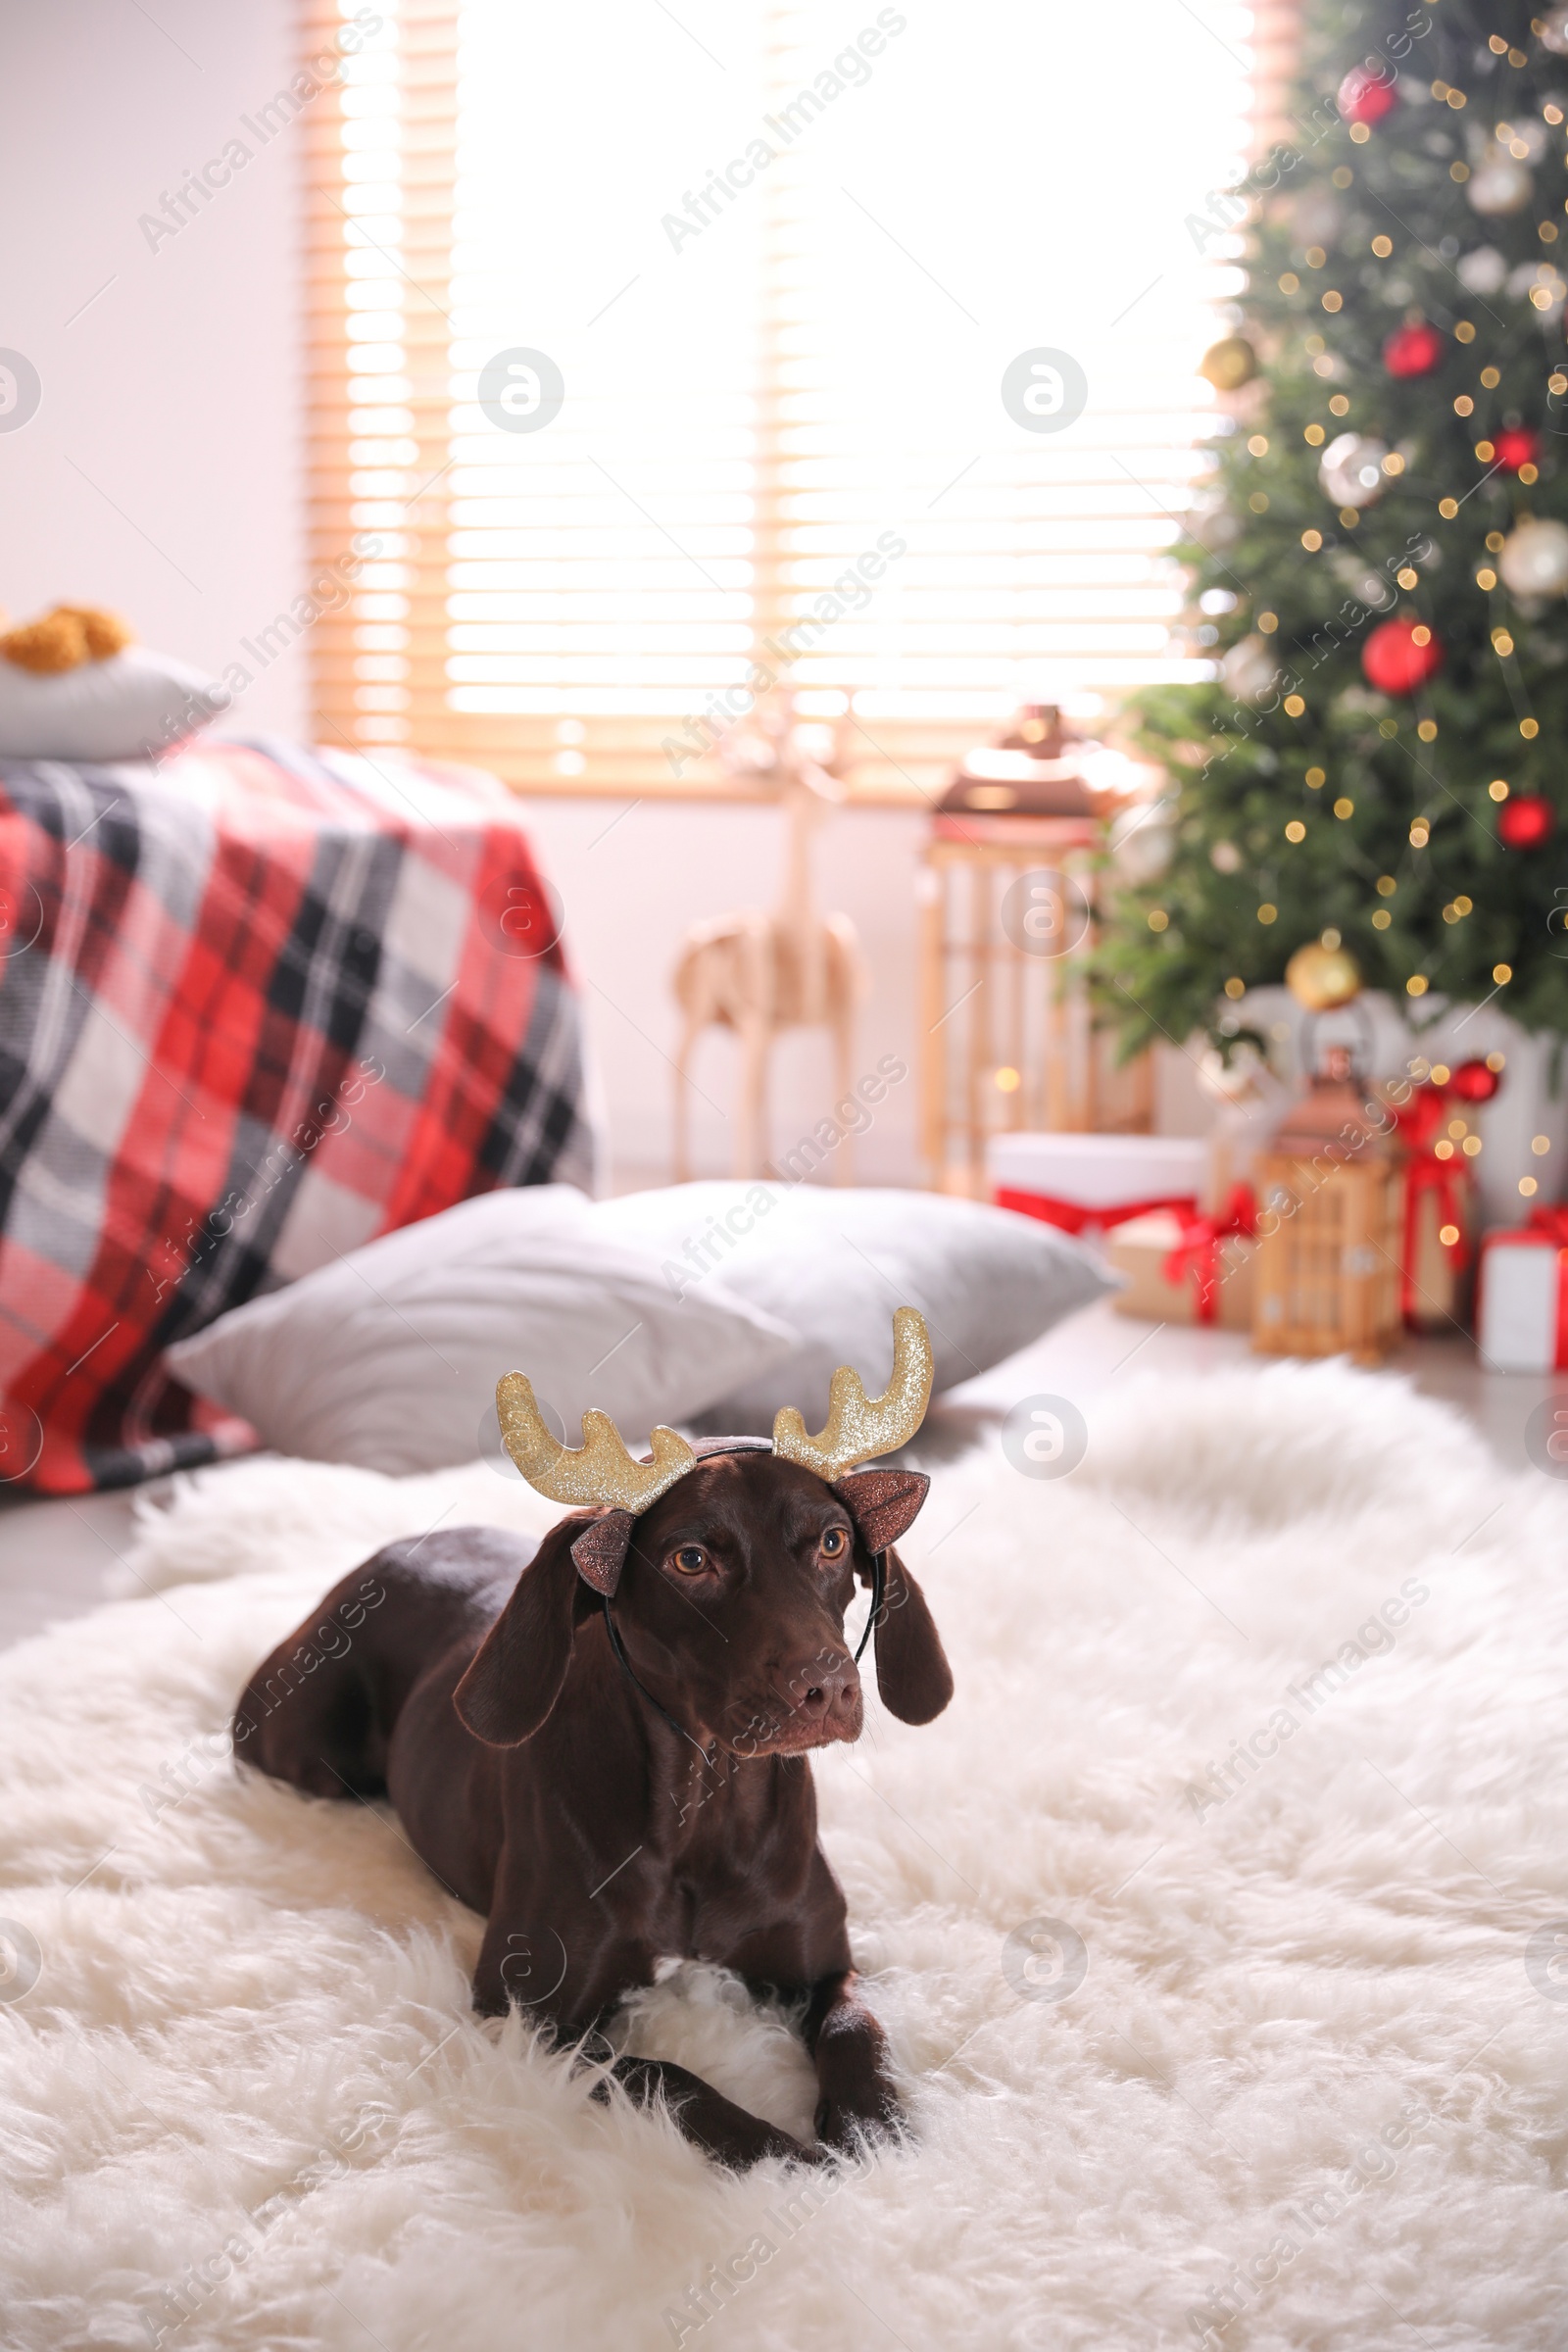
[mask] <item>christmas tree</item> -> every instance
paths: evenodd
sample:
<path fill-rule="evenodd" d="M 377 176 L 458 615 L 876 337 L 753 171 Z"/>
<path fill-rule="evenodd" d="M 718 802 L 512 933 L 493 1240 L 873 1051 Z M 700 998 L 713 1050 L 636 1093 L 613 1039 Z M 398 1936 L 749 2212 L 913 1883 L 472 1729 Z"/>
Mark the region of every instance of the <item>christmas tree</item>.
<path fill-rule="evenodd" d="M 1280 982 L 1298 950 L 1297 982 L 1336 950 L 1419 1023 L 1436 1004 L 1494 999 L 1528 1030 L 1568 1031 L 1568 6 L 1532 16 L 1521 0 L 1308 0 L 1305 56 L 1290 139 L 1189 228 L 1244 236 L 1249 289 L 1202 368 L 1224 398 L 1179 555 L 1192 571 L 1191 630 L 1222 669 L 1215 684 L 1147 691 L 1137 702 L 1142 742 L 1172 777 L 1168 809 L 1132 834 L 1111 875 L 1098 987 L 1127 1049 L 1202 1030 L 1221 1045 L 1244 1028 L 1235 1004 L 1251 986 Z"/>

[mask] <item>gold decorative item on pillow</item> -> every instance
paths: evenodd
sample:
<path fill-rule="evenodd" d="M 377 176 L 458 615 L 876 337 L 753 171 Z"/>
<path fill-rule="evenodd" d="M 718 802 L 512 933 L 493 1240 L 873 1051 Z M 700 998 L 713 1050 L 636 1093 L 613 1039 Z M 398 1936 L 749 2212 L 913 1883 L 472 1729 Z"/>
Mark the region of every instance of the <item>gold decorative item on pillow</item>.
<path fill-rule="evenodd" d="M 59 605 L 43 617 L 0 635 L 0 656 L 16 666 L 38 675 L 56 674 L 114 656 L 133 642 L 132 632 L 119 616 L 101 609 Z"/>

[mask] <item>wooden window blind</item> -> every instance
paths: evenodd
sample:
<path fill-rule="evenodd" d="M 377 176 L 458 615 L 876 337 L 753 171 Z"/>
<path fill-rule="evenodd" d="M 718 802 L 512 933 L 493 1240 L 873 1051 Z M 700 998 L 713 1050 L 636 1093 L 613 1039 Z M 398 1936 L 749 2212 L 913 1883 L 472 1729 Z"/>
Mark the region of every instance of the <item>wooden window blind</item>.
<path fill-rule="evenodd" d="M 311 540 L 315 564 L 353 575 L 351 596 L 312 630 L 316 713 L 323 741 L 405 746 L 489 767 L 522 789 L 698 795 L 737 790 L 712 745 L 764 674 L 792 685 L 808 712 L 848 716 L 856 795 L 917 800 L 940 788 L 954 756 L 1024 699 L 1081 698 L 1204 671 L 1174 628 L 1183 593 L 1169 556 L 1213 403 L 1194 368 L 1240 277 L 1236 236 L 1203 217 L 1276 122 L 1298 0 L 1124 1 L 1114 20 L 1062 5 L 694 0 L 676 16 L 638 0 L 548 13 L 500 0 L 307 0 L 308 52 L 352 51 L 300 120 L 308 161 Z M 1008 364 L 1039 350 L 1067 353 L 1087 384 L 1084 412 L 1064 430 L 1033 431 L 1002 396 Z M 544 353 L 564 390 L 543 429 L 514 429 L 481 404 L 486 368 L 508 353 Z M 503 414 L 527 416 L 541 385 L 521 362 Z"/>

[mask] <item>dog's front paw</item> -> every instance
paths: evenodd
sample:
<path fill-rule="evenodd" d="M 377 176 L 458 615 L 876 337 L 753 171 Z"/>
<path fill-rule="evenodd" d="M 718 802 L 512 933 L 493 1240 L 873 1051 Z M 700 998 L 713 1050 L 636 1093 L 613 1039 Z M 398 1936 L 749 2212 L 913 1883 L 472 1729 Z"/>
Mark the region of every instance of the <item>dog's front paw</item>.
<path fill-rule="evenodd" d="M 740 2173 L 768 2159 L 815 2167 L 829 2160 L 821 2147 L 807 2147 L 788 2132 L 740 2108 L 700 2078 L 673 2062 L 625 2057 L 616 2060 L 610 2071 L 638 2105 L 653 2105 L 662 2095 L 682 2133 L 717 2163 Z M 600 2082 L 589 2095 L 604 2104 L 611 2098 L 607 2082 Z"/>
<path fill-rule="evenodd" d="M 873 2084 L 858 2088 L 855 2094 L 846 2096 L 828 2095 L 820 2101 L 813 2121 L 820 2145 L 838 2152 L 853 2153 L 861 2141 L 892 2139 L 906 2130 L 906 2114 L 890 2085 L 880 2079 Z"/>

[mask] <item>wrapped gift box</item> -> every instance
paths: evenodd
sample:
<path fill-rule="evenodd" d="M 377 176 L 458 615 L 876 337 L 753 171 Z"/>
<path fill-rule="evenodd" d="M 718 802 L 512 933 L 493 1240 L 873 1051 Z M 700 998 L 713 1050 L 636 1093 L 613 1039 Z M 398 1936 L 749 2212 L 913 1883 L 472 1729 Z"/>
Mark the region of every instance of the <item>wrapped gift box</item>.
<path fill-rule="evenodd" d="M 1568 1368 L 1568 1206 L 1536 1209 L 1526 1227 L 1488 1234 L 1482 1244 L 1477 1327 L 1478 1347 L 1486 1367 L 1509 1371 L 1545 1371 Z"/>
<path fill-rule="evenodd" d="M 1138 1135 L 1018 1132 L 993 1136 L 988 1147 L 988 1173 L 996 1203 L 1041 1218 L 1073 1233 L 1106 1230 L 1161 1207 L 1192 1216 L 1204 1190 L 1209 1147 L 1201 1140 Z"/>
<path fill-rule="evenodd" d="M 1407 1327 L 1442 1332 L 1467 1322 L 1468 1296 L 1477 1223 L 1475 1183 L 1465 1162 L 1446 1165 L 1418 1155 L 1405 1164 L 1401 1306 Z"/>
<path fill-rule="evenodd" d="M 1206 1226 L 1195 1245 L 1195 1220 L 1163 1208 L 1123 1221 L 1106 1237 L 1105 1250 L 1111 1265 L 1125 1277 L 1125 1286 L 1114 1298 L 1116 1311 L 1140 1318 L 1172 1323 L 1209 1323 L 1228 1330 L 1250 1331 L 1252 1316 L 1252 1262 L 1258 1246 L 1252 1238 L 1235 1234 L 1214 1237 L 1209 1246 Z"/>

